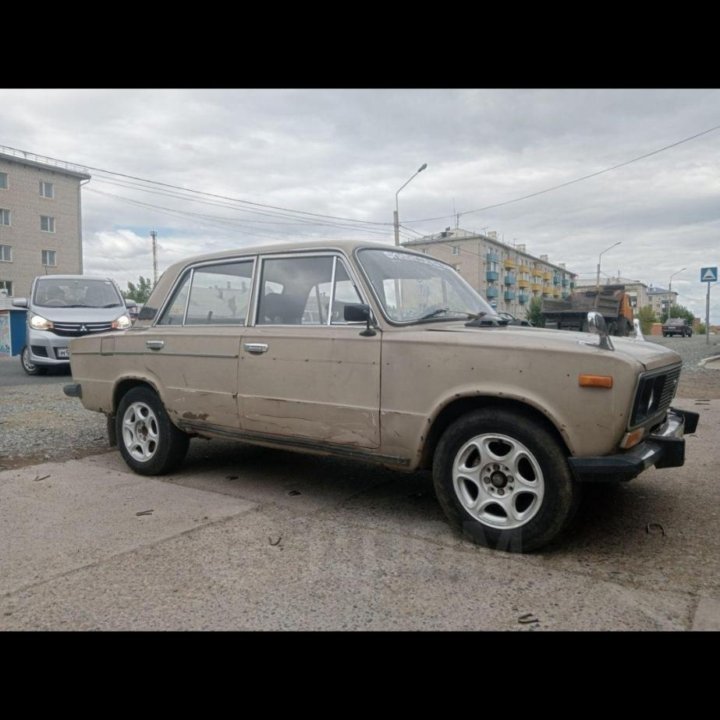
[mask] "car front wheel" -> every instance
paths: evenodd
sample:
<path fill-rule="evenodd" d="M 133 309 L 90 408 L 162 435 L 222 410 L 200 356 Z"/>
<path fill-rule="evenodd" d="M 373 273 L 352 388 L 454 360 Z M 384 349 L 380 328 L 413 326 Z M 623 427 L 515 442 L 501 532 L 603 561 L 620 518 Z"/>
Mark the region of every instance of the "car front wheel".
<path fill-rule="evenodd" d="M 182 464 L 188 449 L 189 437 L 172 424 L 160 399 L 154 391 L 146 387 L 134 387 L 125 394 L 119 404 L 116 419 L 116 430 L 119 449 L 127 465 L 136 472 L 143 475 L 159 475 L 171 472 Z"/>
<path fill-rule="evenodd" d="M 28 375 L 35 376 L 45 374 L 45 368 L 34 363 L 30 359 L 30 352 L 29 347 L 25 346 L 21 352 L 20 358 L 23 369 Z"/>
<path fill-rule="evenodd" d="M 559 443 L 547 429 L 522 414 L 499 408 L 472 411 L 459 419 L 446 430 L 439 443 L 434 457 L 433 472 L 435 488 L 439 502 L 452 525 L 475 543 L 510 552 L 529 552 L 547 545 L 567 527 L 578 504 L 579 489 L 574 481 L 563 450 Z"/>

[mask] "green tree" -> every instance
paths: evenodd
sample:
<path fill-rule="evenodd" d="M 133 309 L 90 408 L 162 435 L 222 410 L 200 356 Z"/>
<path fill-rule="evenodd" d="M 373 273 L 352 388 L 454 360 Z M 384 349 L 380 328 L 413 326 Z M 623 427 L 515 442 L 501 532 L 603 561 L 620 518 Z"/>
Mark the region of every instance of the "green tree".
<path fill-rule="evenodd" d="M 545 323 L 544 317 L 542 314 L 542 298 L 539 296 L 533 296 L 530 300 L 526 313 L 526 319 L 537 327 L 544 327 Z"/>
<path fill-rule="evenodd" d="M 153 288 L 150 279 L 140 275 L 138 285 L 128 281 L 128 289 L 122 293 L 125 299 L 129 299 L 141 304 L 145 304 L 149 297 Z"/>
<path fill-rule="evenodd" d="M 673 304 L 670 308 L 670 312 L 666 311 L 662 314 L 660 322 L 666 322 L 668 317 L 679 318 L 685 318 L 691 326 L 694 318 L 693 312 L 681 305 Z"/>
<path fill-rule="evenodd" d="M 637 317 L 641 326 L 641 330 L 644 335 L 649 335 L 651 332 L 651 328 L 653 323 L 657 322 L 657 317 L 651 305 L 646 305 L 638 310 Z"/>

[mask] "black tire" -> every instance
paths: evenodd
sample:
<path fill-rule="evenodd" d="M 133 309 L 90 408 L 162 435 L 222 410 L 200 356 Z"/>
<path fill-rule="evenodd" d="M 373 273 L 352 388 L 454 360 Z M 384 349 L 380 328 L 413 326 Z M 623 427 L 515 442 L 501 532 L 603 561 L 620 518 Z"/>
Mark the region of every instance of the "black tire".
<path fill-rule="evenodd" d="M 451 525 L 474 543 L 501 550 L 524 553 L 539 549 L 552 541 L 569 525 L 579 503 L 579 488 L 572 476 L 564 450 L 552 434 L 540 424 L 522 414 L 500 408 L 486 408 L 465 414 L 446 429 L 435 451 L 433 466 L 433 477 L 437 498 Z M 512 467 L 508 458 L 513 451 L 519 452 L 520 458 Z M 485 510 L 476 509 L 472 515 L 468 506 L 482 501 Z M 463 462 L 467 472 L 456 472 Z M 506 509 L 509 505 L 516 515 L 514 519 Z M 486 448 L 483 456 L 475 443 Z M 470 478 L 474 473 L 477 477 L 477 483 Z"/>
<path fill-rule="evenodd" d="M 188 449 L 189 437 L 171 422 L 158 395 L 148 387 L 135 387 L 128 391 L 122 398 L 119 404 L 116 417 L 116 430 L 118 447 L 127 465 L 139 475 L 158 475 L 170 473 L 182 464 Z"/>
<path fill-rule="evenodd" d="M 29 347 L 24 346 L 20 354 L 20 360 L 22 368 L 28 375 L 33 376 L 44 375 L 46 371 L 45 367 L 32 363 L 29 357 Z"/>

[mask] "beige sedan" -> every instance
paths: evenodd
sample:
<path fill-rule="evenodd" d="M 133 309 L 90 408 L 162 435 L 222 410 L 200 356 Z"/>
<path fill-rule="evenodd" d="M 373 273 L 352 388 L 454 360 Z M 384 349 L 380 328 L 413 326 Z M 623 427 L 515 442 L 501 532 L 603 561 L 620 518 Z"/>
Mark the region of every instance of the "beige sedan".
<path fill-rule="evenodd" d="M 218 437 L 375 462 L 408 471 L 432 467 L 438 499 L 451 523 L 475 542 L 512 551 L 533 551 L 554 539 L 571 520 L 583 481 L 627 481 L 648 467 L 679 467 L 684 461 L 684 432 L 694 431 L 698 416 L 671 409 L 681 365 L 677 353 L 639 339 L 608 339 L 600 316 L 591 318 L 596 335 L 508 325 L 450 266 L 418 253 L 378 244 L 337 242 L 258 247 L 192 258 L 171 266 L 162 276 L 134 326 L 124 332 L 77 339 L 70 345 L 74 382 L 65 392 L 80 397 L 86 408 L 107 414 L 111 443 L 117 443 L 127 464 L 138 473 L 156 476 L 179 468 L 191 437 Z"/>

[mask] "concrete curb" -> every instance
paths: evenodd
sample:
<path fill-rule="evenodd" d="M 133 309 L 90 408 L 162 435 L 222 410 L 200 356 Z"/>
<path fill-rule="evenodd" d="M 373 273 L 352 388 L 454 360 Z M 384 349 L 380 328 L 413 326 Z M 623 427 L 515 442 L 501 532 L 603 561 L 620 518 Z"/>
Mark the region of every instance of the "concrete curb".
<path fill-rule="evenodd" d="M 707 369 L 720 370 L 720 354 L 715 356 L 711 356 L 703 359 L 698 363 L 698 367 L 701 367 Z"/>

